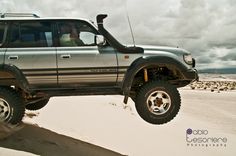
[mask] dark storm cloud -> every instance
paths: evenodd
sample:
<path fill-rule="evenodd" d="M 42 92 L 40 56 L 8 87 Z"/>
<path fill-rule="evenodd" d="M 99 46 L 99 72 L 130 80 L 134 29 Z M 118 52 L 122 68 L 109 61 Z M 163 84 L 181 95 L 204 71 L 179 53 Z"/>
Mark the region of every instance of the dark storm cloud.
<path fill-rule="evenodd" d="M 214 62 L 211 57 L 207 56 L 199 56 L 201 57 L 197 57 L 197 63 L 206 64 Z"/>
<path fill-rule="evenodd" d="M 132 41 L 129 28 L 126 17 L 126 3 L 128 10 L 135 38 L 137 44 L 166 45 L 184 48 L 191 52 L 199 61 L 198 67 L 207 64 L 211 65 L 234 66 L 236 61 L 227 61 L 228 57 L 235 58 L 231 50 L 236 48 L 236 0 L 149 0 L 101 0 L 97 1 L 93 0 L 65 0 L 67 1 L 49 0 L 40 1 L 32 0 L 0 0 L 0 8 L 1 12 L 32 12 L 37 13 L 43 16 L 70 16 L 86 18 L 94 20 L 97 14 L 102 13 L 106 13 L 110 16 L 105 21 L 105 25 L 117 38 L 119 40 L 123 43 L 132 44 Z"/>

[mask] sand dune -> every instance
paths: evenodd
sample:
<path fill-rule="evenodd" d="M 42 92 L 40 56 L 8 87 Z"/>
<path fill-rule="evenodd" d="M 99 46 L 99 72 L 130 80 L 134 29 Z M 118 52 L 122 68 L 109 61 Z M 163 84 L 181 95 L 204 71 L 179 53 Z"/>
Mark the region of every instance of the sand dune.
<path fill-rule="evenodd" d="M 0 141 L 0 156 L 10 155 L 17 156 L 21 154 L 14 154 L 19 151 L 28 152 L 21 155 L 28 155 L 29 154 L 46 156 L 61 155 L 79 156 L 104 155 L 121 155 L 117 153 L 132 156 L 139 156 L 176 155 L 207 156 L 211 155 L 218 156 L 234 156 L 236 152 L 235 143 L 236 145 L 236 107 L 235 103 L 236 95 L 236 90 L 218 93 L 207 90 L 191 90 L 189 86 L 180 90 L 182 101 L 182 105 L 179 113 L 176 118 L 167 124 L 161 125 L 151 125 L 142 120 L 136 112 L 133 101 L 129 100 L 128 105 L 124 106 L 122 102 L 123 96 L 92 96 L 70 97 L 59 97 L 50 99 L 49 104 L 41 110 L 36 112 L 28 112 L 28 116 L 24 118 L 24 127 L 4 140 Z M 189 128 L 199 130 L 206 130 L 210 133 L 206 136 L 213 137 L 226 137 L 228 140 L 226 146 L 212 147 L 199 146 L 199 145 L 191 147 L 187 146 L 186 137 L 186 130 Z M 33 125 L 31 124 L 36 124 L 40 126 Z"/>

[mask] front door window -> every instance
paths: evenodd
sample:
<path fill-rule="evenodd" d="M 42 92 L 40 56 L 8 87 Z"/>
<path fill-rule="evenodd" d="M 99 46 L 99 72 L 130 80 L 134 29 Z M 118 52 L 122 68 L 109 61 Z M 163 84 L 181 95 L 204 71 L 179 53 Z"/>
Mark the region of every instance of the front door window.
<path fill-rule="evenodd" d="M 95 41 L 95 37 L 97 33 L 95 29 L 87 23 L 83 21 L 64 21 L 58 23 L 59 37 L 59 42 L 61 47 L 66 47 L 85 46 L 94 46 L 96 45 Z"/>

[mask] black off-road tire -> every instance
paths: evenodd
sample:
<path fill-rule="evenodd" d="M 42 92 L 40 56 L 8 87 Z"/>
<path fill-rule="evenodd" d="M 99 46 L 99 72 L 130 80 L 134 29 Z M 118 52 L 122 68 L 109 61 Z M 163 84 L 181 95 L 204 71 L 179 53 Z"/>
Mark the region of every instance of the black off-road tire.
<path fill-rule="evenodd" d="M 1 101 L 0 108 L 0 118 L 1 122 L 3 122 L 13 124 L 17 124 L 21 122 L 23 117 L 25 113 L 25 106 L 24 101 L 21 95 L 16 91 L 12 88 L 8 87 L 0 87 L 0 103 Z"/>
<path fill-rule="evenodd" d="M 35 103 L 29 104 L 24 107 L 28 110 L 32 110 L 33 111 L 38 110 L 46 106 L 49 100 L 49 98 L 45 99 L 44 99 Z"/>
<path fill-rule="evenodd" d="M 181 100 L 180 95 L 176 87 L 164 81 L 151 81 L 144 85 L 140 90 L 137 95 L 135 105 L 138 113 L 141 117 L 142 118 L 149 123 L 154 124 L 162 124 L 166 123 L 170 121 L 176 116 L 179 111 L 181 104 Z M 155 107 L 160 105 L 163 106 L 164 110 L 166 109 L 166 113 L 165 111 L 163 111 L 163 115 L 160 110 Z M 166 102 L 166 104 L 161 104 L 163 100 L 167 101 L 171 101 L 170 102 Z M 154 96 L 162 96 L 162 98 L 156 97 Z M 152 107 L 153 103 L 157 106 Z M 154 110 L 150 109 L 152 108 L 156 108 Z M 165 108 L 164 106 L 169 106 Z M 155 101 L 156 102 L 151 102 L 151 101 Z M 153 100 L 148 100 L 151 99 Z"/>

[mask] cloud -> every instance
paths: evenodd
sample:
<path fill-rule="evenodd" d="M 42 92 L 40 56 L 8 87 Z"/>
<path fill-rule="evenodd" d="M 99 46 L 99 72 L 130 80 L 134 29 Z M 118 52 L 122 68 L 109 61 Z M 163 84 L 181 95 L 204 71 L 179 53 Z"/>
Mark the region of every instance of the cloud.
<path fill-rule="evenodd" d="M 235 49 L 231 49 L 227 54 L 222 57 L 221 56 L 221 60 L 226 61 L 235 61 L 236 63 L 236 47 Z"/>
<path fill-rule="evenodd" d="M 216 68 L 231 67 L 235 67 L 236 65 L 236 47 L 235 49 L 219 48 L 216 48 L 212 49 L 208 52 L 207 53 L 203 53 L 195 58 L 198 64 L 199 68 Z"/>
<path fill-rule="evenodd" d="M 197 63 L 206 64 L 214 62 L 213 61 L 211 58 L 203 56 L 200 56 L 199 58 L 198 56 Z"/>
<path fill-rule="evenodd" d="M 42 16 L 67 16 L 80 17 L 95 20 L 96 15 L 100 13 L 106 13 L 110 16 L 105 21 L 105 25 L 109 31 L 111 31 L 117 39 L 123 43 L 132 44 L 132 40 L 126 16 L 126 7 L 129 14 L 135 38 L 136 44 L 166 45 L 184 48 L 191 52 L 197 60 L 197 67 L 200 67 L 208 65 L 213 67 L 218 65 L 229 66 L 235 65 L 234 60 L 229 61 L 230 58 L 235 58 L 234 49 L 236 49 L 236 0 L 149 0 L 101 0 L 97 1 L 91 0 L 63 0 L 59 1 L 55 0 L 40 1 L 28 0 L 0 0 L 0 6 L 1 12 L 33 12 L 41 15 Z"/>
<path fill-rule="evenodd" d="M 210 15 L 207 14 L 207 10 L 206 5 L 204 0 L 199 0 L 195 1 L 191 0 L 181 0 L 181 5 L 179 11 L 179 16 L 175 24 L 175 27 L 177 31 L 181 38 L 194 39 L 200 39 L 202 36 L 204 32 L 205 32 L 211 21 Z"/>

